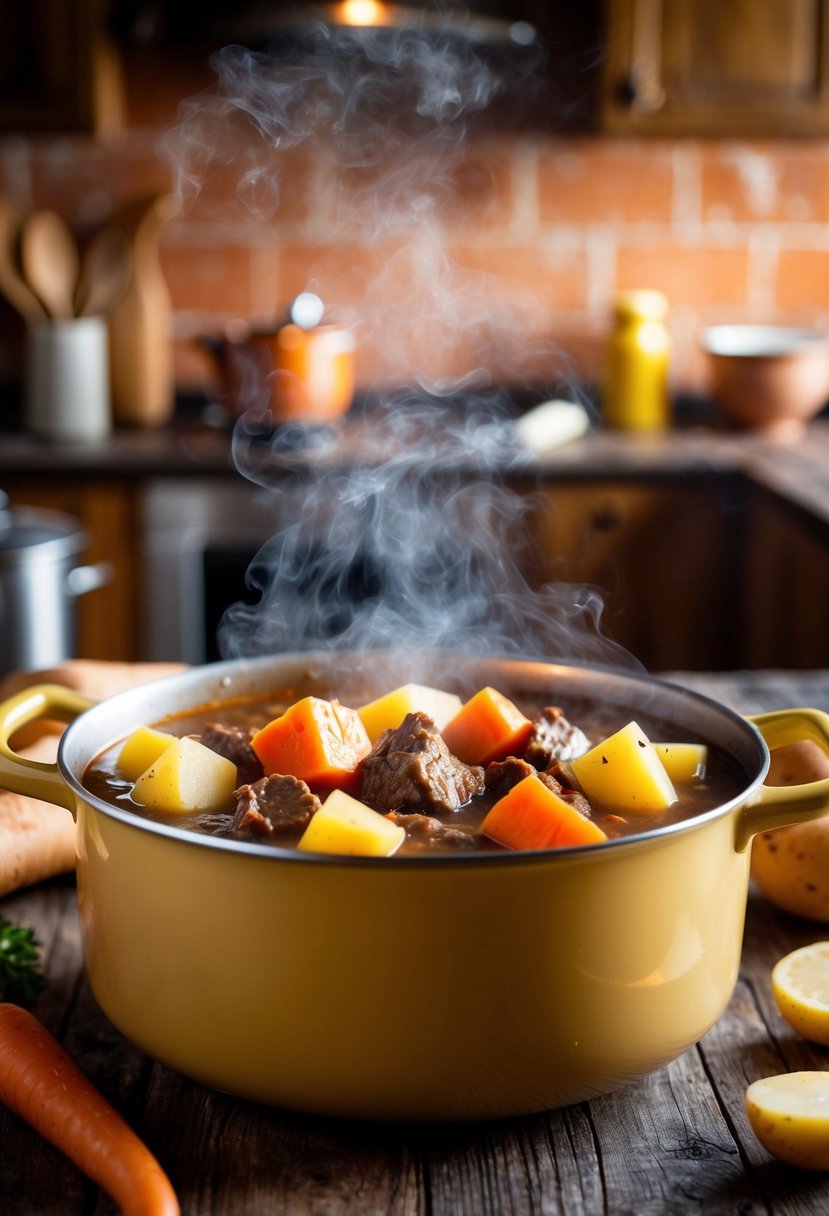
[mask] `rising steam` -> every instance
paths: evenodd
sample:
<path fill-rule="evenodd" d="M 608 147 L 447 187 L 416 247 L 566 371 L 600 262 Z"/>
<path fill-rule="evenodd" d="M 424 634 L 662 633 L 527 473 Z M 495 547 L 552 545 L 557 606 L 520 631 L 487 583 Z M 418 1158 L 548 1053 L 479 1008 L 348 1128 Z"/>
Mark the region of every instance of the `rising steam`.
<path fill-rule="evenodd" d="M 167 144 L 182 201 L 194 200 L 214 172 L 233 170 L 242 212 L 264 223 L 275 214 L 283 187 L 281 158 L 306 144 L 337 178 L 337 206 L 326 244 L 357 230 L 367 248 L 381 239 L 391 251 L 388 262 L 347 316 L 360 341 L 377 332 L 398 334 L 421 354 L 420 390 L 380 397 L 364 415 L 358 446 L 350 450 L 348 422 L 316 431 L 288 426 L 269 431 L 261 387 L 251 386 L 250 408 L 234 427 L 233 454 L 237 469 L 269 496 L 274 532 L 247 572 L 256 603 L 233 605 L 219 627 L 219 649 L 227 657 L 330 648 L 519 655 L 630 663 L 632 659 L 601 635 L 601 596 L 592 588 L 563 584 L 529 585 L 533 563 L 527 524 L 533 510 L 532 459 L 515 448 L 507 397 L 493 388 L 492 353 L 522 349 L 524 331 L 517 289 L 496 314 L 479 278 L 461 273 L 445 252 L 440 216 L 452 196 L 470 120 L 496 99 L 505 83 L 468 41 L 409 30 L 352 36 L 318 27 L 299 56 L 267 55 L 232 46 L 215 56 L 216 89 L 185 104 Z M 427 354 L 437 340 L 464 348 L 465 360 L 454 376 L 431 375 Z M 405 269 L 406 293 L 384 289 L 384 274 L 400 282 L 400 262 Z M 519 476 L 527 492 L 513 488 Z"/>
<path fill-rule="evenodd" d="M 259 220 L 273 217 L 282 185 L 279 156 L 306 144 L 327 150 L 340 175 L 341 220 L 373 221 L 376 233 L 386 226 L 409 228 L 440 201 L 453 155 L 461 148 L 470 116 L 487 108 L 504 84 L 476 53 L 473 45 L 457 38 L 434 37 L 413 29 L 351 33 L 319 25 L 310 30 L 290 55 L 258 52 L 239 46 L 226 47 L 212 58 L 217 77 L 216 89 L 182 103 L 179 123 L 166 139 L 164 148 L 173 166 L 175 191 L 185 204 L 196 199 L 204 184 L 218 171 L 236 170 L 240 203 Z M 381 171 L 371 184 L 372 198 L 368 198 L 357 176 L 349 183 L 347 173 L 367 169 Z"/>
<path fill-rule="evenodd" d="M 238 603 L 225 614 L 218 638 L 225 657 L 324 649 L 430 652 L 568 658 L 622 664 L 633 660 L 601 634 L 602 600 L 595 588 L 556 582 L 531 588 L 527 574 L 535 557 L 526 525 L 535 507 L 531 458 L 516 451 L 507 414 L 495 397 L 460 421 L 440 403 L 402 397 L 380 405 L 370 416 L 369 439 L 349 454 L 337 429 L 320 432 L 300 454 L 292 447 L 291 427 L 266 443 L 253 411 L 235 427 L 234 461 L 247 478 L 267 490 L 280 525 L 249 568 L 248 583 L 260 596 L 254 605 Z M 524 492 L 503 483 L 506 474 L 527 478 Z"/>

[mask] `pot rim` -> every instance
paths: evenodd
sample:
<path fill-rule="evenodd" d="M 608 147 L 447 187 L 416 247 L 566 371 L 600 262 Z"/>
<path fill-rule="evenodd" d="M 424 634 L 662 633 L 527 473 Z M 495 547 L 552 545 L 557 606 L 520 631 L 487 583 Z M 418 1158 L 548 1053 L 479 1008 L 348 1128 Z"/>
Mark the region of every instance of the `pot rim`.
<path fill-rule="evenodd" d="M 0 520 L 0 568 L 17 569 L 34 565 L 56 565 L 77 558 L 89 544 L 85 528 L 78 520 L 66 513 L 25 506 L 9 510 L 6 521 Z"/>
<path fill-rule="evenodd" d="M 344 867 L 377 870 L 408 868 L 472 868 L 493 866 L 548 864 L 554 860 L 606 856 L 612 851 L 647 847 L 696 830 L 741 808 L 764 781 L 771 756 L 759 728 L 738 712 L 708 696 L 656 675 L 585 661 L 542 659 L 511 655 L 494 656 L 451 654 L 420 654 L 419 660 L 483 665 L 490 669 L 500 665 L 516 670 L 582 673 L 588 678 L 602 676 L 618 684 L 633 683 L 677 697 L 706 711 L 719 713 L 757 749 L 757 774 L 732 798 L 689 819 L 597 844 L 538 850 L 516 850 L 478 854 L 446 853 L 377 857 L 303 853 L 291 848 L 212 836 L 150 819 L 101 799 L 86 788 L 70 762 L 75 737 L 100 715 L 102 722 L 111 721 L 114 710 L 152 694 L 163 696 L 168 689 L 194 685 L 201 689 L 214 688 L 215 695 L 188 700 L 181 707 L 167 712 L 174 716 L 201 705 L 262 694 L 265 689 L 253 687 L 222 698 L 221 693 L 235 676 L 252 677 L 277 665 L 297 664 L 309 668 L 342 660 L 389 659 L 389 651 L 348 652 L 332 650 L 294 653 L 248 659 L 232 659 L 202 665 L 123 691 L 94 704 L 66 727 L 58 745 L 57 766 L 61 776 L 78 800 L 126 826 L 183 844 L 272 861 L 289 861 L 292 865 Z M 81 776 L 92 759 L 114 744 L 124 734 L 99 738 L 80 766 Z"/>

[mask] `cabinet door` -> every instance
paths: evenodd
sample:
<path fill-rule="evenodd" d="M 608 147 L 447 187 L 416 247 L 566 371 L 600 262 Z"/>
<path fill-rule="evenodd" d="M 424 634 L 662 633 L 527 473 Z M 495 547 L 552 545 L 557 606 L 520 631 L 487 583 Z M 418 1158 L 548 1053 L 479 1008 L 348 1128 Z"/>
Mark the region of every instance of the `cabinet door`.
<path fill-rule="evenodd" d="M 829 526 L 757 486 L 752 495 L 746 577 L 747 666 L 810 669 L 829 667 Z"/>
<path fill-rule="evenodd" d="M 537 551 L 528 577 L 532 586 L 555 581 L 595 588 L 603 605 L 602 632 L 652 671 L 675 669 L 714 670 L 739 667 L 739 577 L 734 555 L 741 550 L 736 537 L 742 521 L 733 485 L 702 481 L 680 485 L 614 482 L 557 484 L 544 487 L 533 500 L 531 532 Z M 573 648 L 590 622 L 573 620 Z"/>
<path fill-rule="evenodd" d="M 105 28 L 106 4 L 101 0 L 6 0 L 0 4 L 0 131 L 76 131 L 100 134 L 117 128 L 121 124 L 123 99 L 119 58 Z"/>
<path fill-rule="evenodd" d="M 602 120 L 605 131 L 630 133 L 752 135 L 823 134 L 829 131 L 829 83 L 826 71 L 829 61 L 828 0 L 607 0 L 606 15 L 607 54 L 602 83 Z"/>

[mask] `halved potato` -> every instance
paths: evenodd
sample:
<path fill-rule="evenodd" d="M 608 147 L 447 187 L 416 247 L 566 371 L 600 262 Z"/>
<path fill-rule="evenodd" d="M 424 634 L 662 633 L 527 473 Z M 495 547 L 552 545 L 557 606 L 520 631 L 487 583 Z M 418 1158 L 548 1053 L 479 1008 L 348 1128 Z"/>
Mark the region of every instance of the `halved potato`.
<path fill-rule="evenodd" d="M 237 780 L 237 767 L 231 762 L 192 738 L 179 738 L 166 748 L 137 780 L 132 791 L 132 798 L 141 805 L 156 810 L 170 812 L 217 811 L 229 805 Z"/>
<path fill-rule="evenodd" d="M 745 1108 L 750 1125 L 761 1144 L 775 1157 L 788 1164 L 799 1168 L 823 1171 L 829 1169 L 829 1073 L 820 1071 L 799 1071 L 760 1079 L 748 1086 L 745 1095 Z"/>

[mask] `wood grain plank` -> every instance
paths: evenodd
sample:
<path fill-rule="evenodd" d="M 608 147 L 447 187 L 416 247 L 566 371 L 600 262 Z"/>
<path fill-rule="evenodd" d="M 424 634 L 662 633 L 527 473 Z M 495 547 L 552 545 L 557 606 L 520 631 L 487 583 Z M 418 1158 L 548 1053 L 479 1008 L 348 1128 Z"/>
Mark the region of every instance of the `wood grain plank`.
<path fill-rule="evenodd" d="M 609 1214 L 634 1213 L 638 1216 L 660 1216 L 664 1213 L 732 1213 L 753 1199 L 747 1186 L 738 1147 L 715 1099 L 698 1053 L 693 1048 L 631 1089 L 590 1103 L 590 1111 L 600 1149 Z"/>
<path fill-rule="evenodd" d="M 0 1105 L 0 1211 L 9 1216 L 75 1216 L 88 1211 L 94 1189 L 75 1167 L 31 1129 Z M 3 899 L 2 914 L 32 929 L 40 944 L 46 984 L 34 1011 L 49 1029 L 58 1036 L 70 1010 L 81 976 L 80 940 L 75 911 L 74 882 L 57 881 Z"/>
<path fill-rule="evenodd" d="M 210 1213 L 219 1216 L 256 1216 L 267 1211 L 336 1216 L 356 1211 L 405 1216 L 425 1216 L 420 1165 L 406 1148 L 404 1132 L 370 1124 L 342 1122 L 294 1114 L 214 1093 L 157 1065 L 153 1072 L 144 1115 L 147 1134 L 166 1149 L 160 1154 L 182 1197 L 184 1215 Z"/>
<path fill-rule="evenodd" d="M 569 1111 L 478 1125 L 460 1125 L 420 1134 L 420 1153 L 428 1162 L 429 1210 L 436 1216 L 472 1216 L 483 1211 L 502 1213 L 506 1216 L 559 1216 L 564 1212 L 581 1210 L 582 1203 L 597 1211 L 604 1211 L 601 1179 L 590 1126 L 582 1106 Z"/>
<path fill-rule="evenodd" d="M 788 917 L 752 891 L 749 902 L 740 982 L 726 1013 L 696 1048 L 634 1086 L 586 1104 L 525 1119 L 447 1127 L 381 1126 L 316 1119 L 243 1102 L 204 1088 L 149 1060 L 123 1039 L 98 1008 L 84 978 L 74 882 L 65 877 L 4 899 L 2 913 L 33 927 L 42 945 L 48 983 L 34 1010 L 157 1154 L 180 1195 L 184 1216 L 255 1216 L 272 1211 L 294 1216 L 342 1216 L 353 1213 L 386 1216 L 660 1216 L 664 1213 L 758 1216 L 813 1216 L 829 1210 L 829 1178 L 790 1169 L 769 1159 L 750 1133 L 742 1105 L 746 1085 L 757 1076 L 800 1068 L 829 1068 L 829 1050 L 806 1043 L 787 1027 L 776 1008 L 770 989 L 770 970 L 781 954 L 825 935 L 825 927 Z M 57 1153 L 0 1107 L 0 1211 L 9 1216 L 113 1216 L 116 1207 Z M 744 712 L 808 703 L 829 707 L 829 682 L 817 673 L 742 673 L 681 679 Z"/>
<path fill-rule="evenodd" d="M 786 915 L 753 890 L 749 898 L 740 982 L 725 1014 L 702 1041 L 700 1050 L 719 1097 L 743 1150 L 747 1171 L 774 1212 L 784 1211 L 795 1216 L 816 1216 L 829 1210 L 829 1179 L 824 1175 L 795 1170 L 771 1160 L 753 1136 L 744 1111 L 744 1092 L 749 1083 L 761 1077 L 797 1070 L 829 1070 L 829 1049 L 807 1042 L 790 1029 L 779 1013 L 772 995 L 770 977 L 775 962 L 791 949 L 824 936 L 826 928 Z"/>

